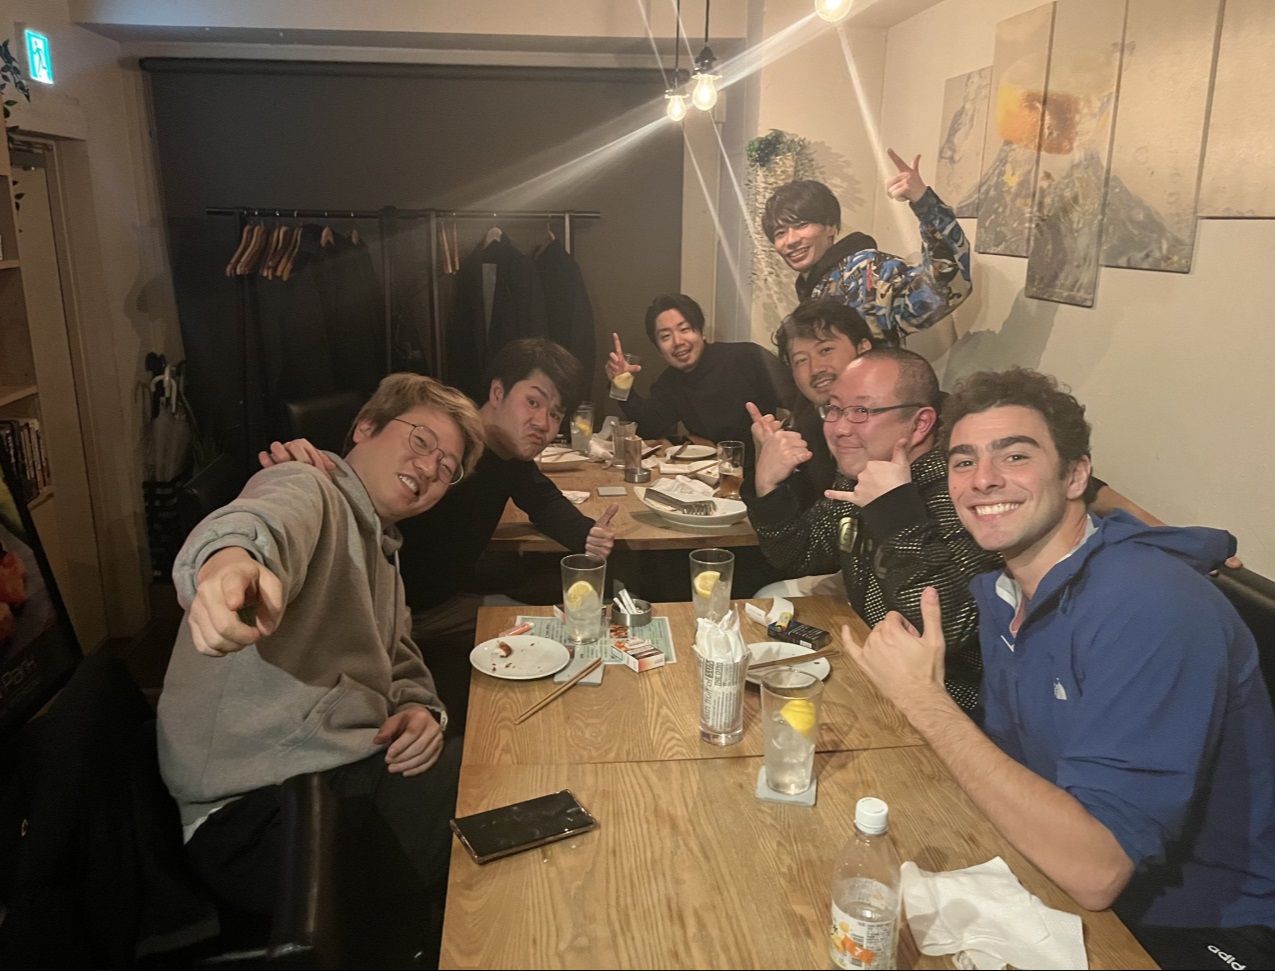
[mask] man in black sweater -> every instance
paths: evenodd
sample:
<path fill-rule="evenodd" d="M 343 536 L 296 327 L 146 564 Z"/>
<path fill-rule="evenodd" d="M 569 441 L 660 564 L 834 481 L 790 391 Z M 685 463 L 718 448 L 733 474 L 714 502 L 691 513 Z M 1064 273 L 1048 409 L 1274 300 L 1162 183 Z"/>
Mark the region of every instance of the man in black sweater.
<path fill-rule="evenodd" d="M 468 693 L 469 651 L 473 646 L 477 611 L 483 600 L 476 592 L 475 568 L 511 498 L 535 526 L 570 550 L 609 557 L 615 541 L 609 524 L 618 506 L 610 507 L 597 522 L 582 514 L 540 470 L 533 461 L 555 434 L 569 405 L 573 407 L 581 386 L 582 368 L 569 352 L 545 338 L 526 338 L 508 343 L 491 363 L 488 398 L 481 408 L 487 446 L 475 470 L 461 479 L 432 509 L 398 524 L 404 539 L 399 555 L 407 602 L 413 614 L 413 638 L 420 648 L 450 715 L 449 730 L 454 735 L 463 730 Z M 283 445 L 274 442 L 270 452 L 259 455 L 263 466 L 295 459 L 322 466 L 320 453 L 302 439 Z"/>
<path fill-rule="evenodd" d="M 790 374 L 772 353 L 752 342 L 710 342 L 704 339 L 705 315 L 694 299 L 682 294 L 664 294 L 656 297 L 646 311 L 646 333 L 669 366 L 651 386 L 649 399 L 633 393 L 619 406 L 627 419 L 638 423 L 638 434 L 645 438 L 659 438 L 673 432 L 679 420 L 690 434 L 715 442 L 732 440 L 745 442 L 748 467 L 752 465 L 751 417 L 745 407 L 751 401 L 768 414 L 791 403 L 796 393 Z M 613 335 L 614 347 L 605 364 L 606 377 L 612 381 L 618 373 L 640 371 L 642 366 L 626 362 L 618 335 Z"/>

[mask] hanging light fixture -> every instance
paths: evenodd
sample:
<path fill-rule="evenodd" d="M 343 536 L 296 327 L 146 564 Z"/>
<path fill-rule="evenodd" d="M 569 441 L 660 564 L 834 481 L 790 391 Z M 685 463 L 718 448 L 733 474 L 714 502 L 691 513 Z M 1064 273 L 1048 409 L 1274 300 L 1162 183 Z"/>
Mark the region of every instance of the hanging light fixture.
<path fill-rule="evenodd" d="M 680 59 L 680 8 L 681 0 L 677 0 L 675 18 L 675 61 L 673 71 L 672 84 L 665 92 L 667 117 L 674 122 L 679 122 L 684 119 L 687 113 L 686 96 L 681 89 L 682 80 L 679 67 Z"/>
<path fill-rule="evenodd" d="M 695 59 L 696 71 L 692 78 L 693 88 L 690 100 L 695 107 L 705 111 L 711 110 L 717 102 L 718 93 L 716 83 L 721 77 L 712 73 L 716 59 L 709 45 L 709 29 L 711 6 L 711 0 L 705 0 L 705 31 L 704 46 Z"/>
<path fill-rule="evenodd" d="M 815 0 L 815 11 L 818 16 L 828 22 L 833 23 L 840 21 L 850 12 L 851 0 Z"/>

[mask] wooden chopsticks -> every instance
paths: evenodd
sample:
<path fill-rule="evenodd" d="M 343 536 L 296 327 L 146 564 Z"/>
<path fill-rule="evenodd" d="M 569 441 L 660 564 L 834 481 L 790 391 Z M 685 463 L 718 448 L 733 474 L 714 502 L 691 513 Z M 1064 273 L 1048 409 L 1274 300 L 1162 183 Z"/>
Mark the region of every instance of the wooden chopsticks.
<path fill-rule="evenodd" d="M 514 722 L 516 726 L 549 704 L 575 685 L 579 681 L 597 669 L 603 662 L 603 658 L 597 658 L 574 676 L 548 695 L 516 717 Z"/>
<path fill-rule="evenodd" d="M 841 653 L 840 648 L 829 646 L 808 654 L 802 654 L 784 658 L 765 661 L 750 665 L 747 670 L 750 672 L 774 666 L 796 665 L 823 658 L 831 658 Z"/>

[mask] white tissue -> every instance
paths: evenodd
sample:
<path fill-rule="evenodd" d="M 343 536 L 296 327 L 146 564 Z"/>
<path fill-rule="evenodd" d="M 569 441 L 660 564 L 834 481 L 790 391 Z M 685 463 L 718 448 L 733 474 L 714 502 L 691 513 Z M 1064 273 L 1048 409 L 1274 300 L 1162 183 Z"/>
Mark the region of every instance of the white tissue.
<path fill-rule="evenodd" d="M 734 662 L 742 660 L 747 652 L 739 627 L 739 619 L 736 610 L 732 607 L 720 621 L 716 622 L 707 618 L 698 618 L 695 646 L 695 651 L 704 659 L 709 661 Z"/>
<path fill-rule="evenodd" d="M 929 873 L 906 861 L 902 866 L 902 889 L 909 926 L 921 952 L 928 955 L 960 954 L 976 968 L 991 970 L 1007 966 L 1048 970 L 1088 967 L 1081 920 L 1076 915 L 1051 909 L 1025 890 L 1002 859 L 997 857 L 982 864 L 956 871 Z"/>

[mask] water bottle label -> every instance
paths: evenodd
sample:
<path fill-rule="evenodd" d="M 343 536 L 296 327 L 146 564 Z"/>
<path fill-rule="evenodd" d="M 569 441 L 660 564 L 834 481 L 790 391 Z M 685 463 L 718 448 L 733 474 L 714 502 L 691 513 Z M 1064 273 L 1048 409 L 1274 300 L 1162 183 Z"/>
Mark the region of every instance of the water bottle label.
<path fill-rule="evenodd" d="M 866 916 L 852 916 L 839 909 L 834 902 L 831 909 L 832 919 L 830 947 L 830 956 L 837 966 L 844 969 L 893 969 L 895 965 L 895 947 L 896 939 L 894 918 L 872 919 Z"/>

